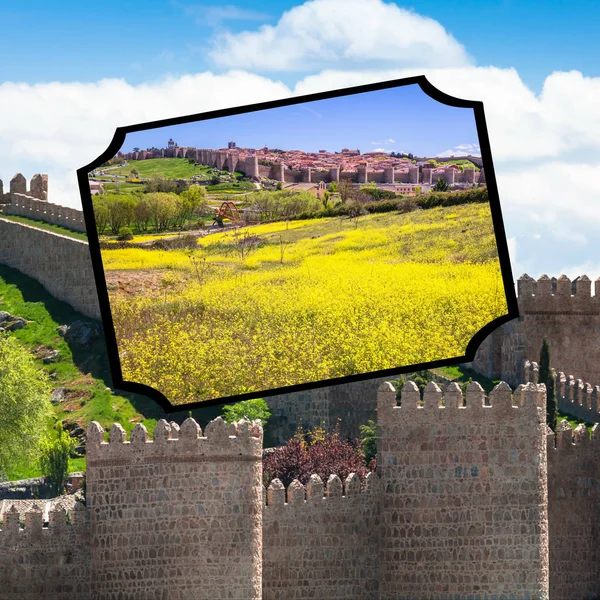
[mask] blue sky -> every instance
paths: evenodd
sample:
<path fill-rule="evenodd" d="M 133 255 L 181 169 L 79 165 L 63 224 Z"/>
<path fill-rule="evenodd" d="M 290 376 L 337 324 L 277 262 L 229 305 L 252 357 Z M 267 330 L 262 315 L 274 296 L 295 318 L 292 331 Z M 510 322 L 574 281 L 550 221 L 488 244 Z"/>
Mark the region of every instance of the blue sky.
<path fill-rule="evenodd" d="M 423 74 L 435 87 L 455 97 L 483 101 L 514 274 L 600 276 L 600 90 L 599 40 L 600 3 L 595 0 L 547 1 L 485 0 L 392 2 L 388 0 L 329 0 L 192 2 L 187 0 L 156 0 L 91 3 L 61 1 L 16 3 L 0 0 L 2 39 L 0 51 L 0 177 L 6 186 L 17 171 L 29 178 L 36 173 L 48 173 L 50 200 L 66 206 L 81 207 L 75 170 L 92 162 L 108 148 L 117 127 Z M 257 115 L 246 133 L 202 130 L 203 142 L 176 135 L 178 144 L 219 146 L 232 139 L 241 145 L 292 145 L 305 149 L 330 149 L 353 145 L 363 152 L 380 146 L 390 150 L 435 153 L 477 142 L 462 124 L 458 133 L 445 125 L 411 137 L 419 118 L 401 126 L 374 114 L 365 128 L 347 126 L 339 112 L 319 118 L 305 110 L 294 128 L 272 116 L 268 132 Z M 163 145 L 170 135 L 158 139 L 134 145 Z M 440 146 L 428 146 L 436 135 Z"/>
<path fill-rule="evenodd" d="M 235 141 L 239 147 L 259 148 L 265 146 L 287 150 L 299 150 L 314 152 L 322 149 L 332 152 L 347 148 L 358 148 L 363 153 L 376 150 L 410 152 L 418 156 L 436 156 L 457 146 L 479 145 L 473 110 L 448 106 L 440 103 L 425 94 L 417 84 L 387 89 L 220 118 L 132 133 L 127 136 L 121 151 L 130 152 L 135 146 L 144 149 L 152 147 L 165 148 L 170 137 L 179 145 L 200 148 L 227 148 L 227 141 Z"/>
<path fill-rule="evenodd" d="M 236 32 L 247 29 L 257 29 L 264 24 L 275 24 L 283 12 L 302 3 L 277 0 L 268 0 L 258 3 L 247 0 L 233 0 L 229 3 L 198 3 L 187 0 L 131 0 L 127 2 L 107 0 L 101 3 L 86 3 L 78 1 L 46 2 L 35 0 L 19 4 L 2 0 L 0 10 L 3 43 L 0 47 L 0 80 L 33 83 L 56 81 L 94 81 L 109 77 L 124 78 L 133 84 L 170 74 L 179 75 L 215 68 L 213 62 L 207 55 L 211 37 L 224 29 Z M 600 65 L 597 60 L 597 25 L 600 21 L 600 4 L 595 0 L 576 0 L 565 5 L 563 0 L 532 1 L 504 0 L 463 0 L 459 3 L 436 0 L 398 4 L 438 21 L 467 48 L 478 66 L 515 67 L 524 81 L 532 90 L 539 91 L 546 76 L 553 71 L 580 70 L 590 76 L 600 75 Z M 296 78 L 288 73 L 281 73 L 281 79 L 288 84 Z"/>

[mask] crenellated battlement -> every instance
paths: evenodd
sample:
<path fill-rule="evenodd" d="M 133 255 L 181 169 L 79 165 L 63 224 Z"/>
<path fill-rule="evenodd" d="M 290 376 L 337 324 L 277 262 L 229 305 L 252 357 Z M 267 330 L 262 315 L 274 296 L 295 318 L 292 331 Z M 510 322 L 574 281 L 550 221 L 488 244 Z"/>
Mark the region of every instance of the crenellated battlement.
<path fill-rule="evenodd" d="M 87 447 L 88 465 L 94 466 L 121 461 L 138 462 L 144 460 L 164 462 L 173 462 L 191 460 L 197 461 L 240 460 L 250 459 L 257 460 L 261 459 L 263 433 L 260 421 L 250 421 L 246 419 L 228 425 L 220 416 L 207 425 L 203 434 L 200 425 L 192 418 L 186 419 L 180 428 L 161 419 L 155 427 L 153 439 L 150 439 L 148 432 L 143 424 L 136 424 L 131 433 L 130 440 L 126 440 L 126 432 L 120 424 L 116 423 L 110 428 L 108 441 L 105 441 L 105 433 L 100 424 L 94 421 L 87 428 Z"/>
<path fill-rule="evenodd" d="M 486 415 L 492 420 L 503 414 L 517 409 L 541 411 L 545 404 L 545 387 L 531 382 L 518 386 L 513 393 L 509 385 L 501 381 L 487 397 L 482 387 L 478 382 L 471 382 L 463 395 L 461 388 L 456 382 L 451 382 L 443 392 L 435 382 L 428 382 L 422 397 L 418 387 L 413 381 L 407 381 L 401 391 L 401 402 L 398 406 L 395 388 L 388 382 L 383 383 L 378 390 L 378 414 L 385 413 L 386 418 L 414 419 L 420 417 L 428 420 L 434 412 L 436 418 L 444 419 L 460 417 L 468 421 L 476 416 Z"/>
<path fill-rule="evenodd" d="M 558 409 L 564 413 L 589 423 L 597 423 L 600 419 L 600 386 L 593 385 L 571 375 L 567 375 L 563 372 L 551 368 L 551 374 L 554 379 L 556 400 Z M 525 360 L 523 366 L 523 381 L 537 383 L 539 375 L 539 365 L 534 361 Z"/>
<path fill-rule="evenodd" d="M 525 273 L 517 280 L 517 293 L 520 312 L 531 314 L 600 314 L 600 278 L 594 282 L 594 291 L 592 295 L 592 280 L 586 275 L 579 276 L 572 281 L 564 274 L 557 278 L 551 278 L 543 274 L 537 281 Z"/>
<path fill-rule="evenodd" d="M 70 532 L 80 535 L 87 531 L 89 514 L 85 506 L 78 501 L 69 513 L 62 507 L 48 512 L 48 522 L 44 522 L 44 514 L 40 507 L 36 505 L 22 515 L 14 504 L 2 515 L 2 526 L 0 530 L 0 545 L 9 545 L 20 541 L 29 544 L 35 539 L 39 539 L 68 534 Z"/>
<path fill-rule="evenodd" d="M 362 483 L 359 475 L 355 473 L 350 473 L 343 483 L 338 474 L 331 474 L 326 483 L 318 475 L 312 474 L 306 486 L 296 479 L 286 488 L 278 478 L 272 480 L 268 487 L 264 490 L 265 506 L 274 509 L 295 506 L 312 506 L 317 509 L 322 503 L 332 499 L 347 499 L 361 497 L 369 501 L 373 501 L 373 494 L 379 491 L 379 476 L 374 472 L 369 472 Z"/>
<path fill-rule="evenodd" d="M 8 192 L 4 192 L 3 182 L 0 179 L 0 204 L 6 203 L 10 203 L 12 194 L 23 194 L 43 201 L 47 201 L 48 195 L 48 174 L 36 174 L 31 178 L 29 188 L 28 187 L 26 178 L 19 172 L 10 181 Z"/>

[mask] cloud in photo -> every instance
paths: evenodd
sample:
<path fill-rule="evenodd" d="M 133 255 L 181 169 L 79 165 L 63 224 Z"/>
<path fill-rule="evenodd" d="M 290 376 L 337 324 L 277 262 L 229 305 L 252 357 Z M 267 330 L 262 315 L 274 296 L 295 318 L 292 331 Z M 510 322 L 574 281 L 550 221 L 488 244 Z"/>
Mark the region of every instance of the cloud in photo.
<path fill-rule="evenodd" d="M 465 49 L 439 22 L 393 4 L 375 0 L 310 0 L 283 13 L 276 25 L 263 25 L 257 31 L 223 32 L 215 38 L 210 57 L 216 65 L 226 68 L 244 68 L 259 71 L 299 72 L 322 68 L 326 64 L 344 65 L 351 67 L 368 63 L 391 64 L 399 66 L 443 67 L 467 65 L 473 63 Z"/>

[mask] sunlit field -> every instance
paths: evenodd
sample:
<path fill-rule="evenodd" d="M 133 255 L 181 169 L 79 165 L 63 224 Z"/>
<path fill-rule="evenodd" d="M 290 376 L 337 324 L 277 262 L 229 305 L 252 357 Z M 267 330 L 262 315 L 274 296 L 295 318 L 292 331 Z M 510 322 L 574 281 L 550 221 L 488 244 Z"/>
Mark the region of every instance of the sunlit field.
<path fill-rule="evenodd" d="M 391 368 L 464 355 L 468 342 L 481 327 L 507 312 L 489 205 L 472 204 L 411 212 L 403 215 L 389 213 L 363 216 L 357 221 L 335 218 L 280 222 L 209 235 L 199 240 L 197 249 L 164 251 L 140 249 L 102 250 L 105 271 L 117 271 L 119 283 L 142 273 L 161 279 L 160 292 L 142 287 L 126 295 L 118 285 L 108 286 L 124 379 L 144 383 L 162 392 L 174 404 L 194 402 Z"/>

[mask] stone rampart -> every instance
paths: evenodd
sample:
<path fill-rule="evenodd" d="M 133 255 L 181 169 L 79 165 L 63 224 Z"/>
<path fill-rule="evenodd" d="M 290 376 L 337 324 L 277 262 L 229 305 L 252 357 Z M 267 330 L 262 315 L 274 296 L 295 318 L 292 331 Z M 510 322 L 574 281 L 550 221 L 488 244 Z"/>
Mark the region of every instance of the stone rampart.
<path fill-rule="evenodd" d="M 10 204 L 6 205 L 3 210 L 5 214 L 12 215 L 21 216 L 51 224 L 59 225 L 72 230 L 86 233 L 86 225 L 82 211 L 72 208 L 58 205 L 23 194 L 17 193 L 12 193 Z"/>
<path fill-rule="evenodd" d="M 25 178 L 21 173 L 18 173 L 11 179 L 8 192 L 4 192 L 3 182 L 0 179 L 0 204 L 10 204 L 12 195 L 15 194 L 23 194 L 43 201 L 47 201 L 48 193 L 48 176 L 45 174 L 35 174 L 30 181 L 29 191 L 27 188 L 27 182 Z"/>
<path fill-rule="evenodd" d="M 43 522 L 43 514 L 41 510 L 31 510 L 25 514 L 24 524 L 20 522 L 20 514 L 14 507 L 3 514 L 0 535 L 0 599 L 5 600 L 90 600 L 90 531 L 87 511 L 79 502 L 69 516 L 64 510 L 49 512 L 49 523 L 45 526 Z"/>
<path fill-rule="evenodd" d="M 593 295 L 591 281 L 585 274 L 572 281 L 564 275 L 552 279 L 545 275 L 536 280 L 524 274 L 517 282 L 517 290 L 520 318 L 503 325 L 484 341 L 478 350 L 473 365 L 478 372 L 501 379 L 514 386 L 522 382 L 522 366 L 525 359 L 539 357 L 543 338 L 548 341 L 552 363 L 581 380 L 600 382 L 600 279 L 595 282 Z M 501 361 L 490 368 L 489 356 L 499 351 L 501 355 Z"/>
<path fill-rule="evenodd" d="M 207 425 L 204 434 L 194 419 L 187 419 L 179 429 L 162 420 L 157 423 L 152 442 L 142 424 L 135 425 L 128 443 L 123 428 L 116 423 L 111 429 L 108 443 L 104 441 L 104 432 L 98 423 L 92 422 L 87 431 L 87 474 L 86 489 L 93 539 L 91 562 L 93 598 L 162 598 L 175 599 L 238 598 L 260 600 L 262 581 L 262 428 L 259 422 L 242 421 L 228 426 L 220 417 Z"/>
<path fill-rule="evenodd" d="M 16 269 L 40 282 L 55 298 L 67 302 L 75 309 L 87 316 L 96 319 L 100 318 L 98 299 L 88 243 L 27 225 L 0 218 L 0 263 Z"/>
<path fill-rule="evenodd" d="M 563 413 L 574 417 L 579 420 L 589 423 L 600 423 L 600 386 L 590 384 L 565 373 L 552 369 L 552 373 L 558 410 Z M 539 374 L 539 365 L 534 361 L 526 360 L 523 365 L 522 372 L 523 381 L 537 383 Z"/>
<path fill-rule="evenodd" d="M 343 484 L 338 475 L 331 475 L 325 484 L 317 475 L 312 475 L 306 487 L 296 480 L 286 490 L 278 479 L 271 482 L 267 491 L 267 503 L 264 509 L 263 538 L 263 600 L 290 600 L 311 598 L 375 600 L 379 598 L 379 576 L 380 488 L 376 473 L 370 473 L 362 484 L 357 474 L 350 474 Z"/>
<path fill-rule="evenodd" d="M 480 384 L 471 383 L 467 391 L 465 404 L 458 384 L 450 383 L 443 396 L 437 384 L 429 383 L 424 393 L 422 404 L 419 389 L 409 381 L 401 391 L 401 405 L 397 406 L 396 393 L 389 383 L 383 383 L 378 396 L 378 464 L 383 492 L 381 519 L 381 598 L 435 598 L 439 600 L 458 598 L 482 598 L 548 599 L 549 583 L 546 465 L 545 387 L 533 384 L 518 387 L 513 396 L 509 387 L 503 382 L 492 391 L 487 402 Z"/>
<path fill-rule="evenodd" d="M 548 430 L 548 478 L 550 587 L 552 600 L 568 600 L 600 597 L 600 432 L 596 424 L 593 429 L 591 437 L 585 425 L 579 425 L 574 431 L 566 420 L 557 426 L 556 441 L 553 432 Z"/>

